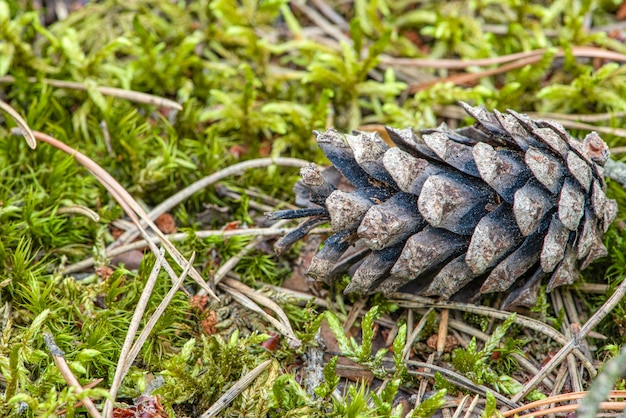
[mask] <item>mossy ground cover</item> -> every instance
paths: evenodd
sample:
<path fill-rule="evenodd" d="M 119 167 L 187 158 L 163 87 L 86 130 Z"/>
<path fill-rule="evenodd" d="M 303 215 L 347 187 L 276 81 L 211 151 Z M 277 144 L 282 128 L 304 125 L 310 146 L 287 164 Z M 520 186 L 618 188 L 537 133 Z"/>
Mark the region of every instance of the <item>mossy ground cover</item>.
<path fill-rule="evenodd" d="M 428 417 L 442 407 L 465 412 L 471 403 L 463 395 L 478 395 L 474 411 L 489 417 L 498 409 L 585 388 L 603 362 L 616 355 L 625 338 L 624 302 L 617 303 L 570 358 L 539 384 L 526 387 L 536 370 L 572 338 L 572 324 L 583 324 L 619 287 L 625 274 L 623 215 L 626 194 L 617 181 L 608 183 L 621 212 L 605 238 L 610 255 L 584 272 L 582 284 L 544 296 L 534 308 L 517 315 L 411 299 L 345 298 L 340 289 L 311 285 L 298 293 L 284 281 L 302 281 L 299 255 L 310 251 L 315 242 L 301 244 L 284 256 L 274 257 L 270 246 L 276 235 L 262 213 L 293 203 L 292 187 L 298 178 L 297 159 L 327 164 L 311 132 L 328 128 L 378 130 L 384 125 L 422 129 L 445 122 L 454 127 L 469 123 L 456 106 L 459 100 L 556 119 L 579 136 L 595 128 L 613 148 L 615 160 L 623 156 L 626 85 L 624 10 L 618 1 L 558 1 L 554 2 L 486 1 L 230 1 L 113 0 L 82 4 L 0 1 L 0 99 L 22 116 L 30 129 L 50 135 L 91 159 L 130 193 L 138 208 L 148 212 L 178 192 L 218 172 L 219 180 L 176 202 L 158 222 L 164 233 L 180 233 L 172 245 L 211 286 L 218 300 L 188 277 L 178 292 L 170 292 L 173 281 L 162 266 L 165 259 L 179 276 L 186 266 L 170 253 L 161 259 L 143 246 L 114 257 L 107 249 L 131 224 L 127 209 L 101 177 L 86 169 L 81 159 L 40 141 L 35 151 L 15 132 L 16 120 L 7 113 L 0 115 L 0 416 L 89 416 L 88 399 L 101 411 L 128 353 L 125 343 L 147 325 L 163 300 L 168 300 L 121 381 L 111 416 L 199 416 L 207 410 L 215 416 L 401 416 Z M 224 171 L 245 161 L 256 161 L 255 168 Z M 156 278 L 144 304 L 142 296 L 152 273 Z M 127 337 L 135 315 L 138 328 Z M 84 391 L 68 380 L 68 370 Z M 64 355 L 52 350 L 51 338 Z M 446 334 L 454 337 L 448 348 Z"/>

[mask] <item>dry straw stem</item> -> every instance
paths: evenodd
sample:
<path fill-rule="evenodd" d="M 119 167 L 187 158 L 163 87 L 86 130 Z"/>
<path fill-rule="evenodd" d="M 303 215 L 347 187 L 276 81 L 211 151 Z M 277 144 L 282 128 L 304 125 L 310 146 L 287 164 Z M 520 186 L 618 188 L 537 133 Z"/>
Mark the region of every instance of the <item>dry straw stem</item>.
<path fill-rule="evenodd" d="M 443 354 L 448 333 L 449 315 L 449 309 L 442 309 L 440 313 L 440 320 L 439 324 L 437 341 L 436 345 L 437 355 L 439 358 Z"/>
<path fill-rule="evenodd" d="M 199 418 L 206 418 L 215 417 L 252 383 L 272 362 L 274 360 L 267 360 L 262 363 L 245 375 L 237 382 L 223 395 L 204 413 Z"/>
<path fill-rule="evenodd" d="M 424 399 L 424 397 L 430 379 L 420 379 L 420 384 L 418 389 L 417 398 L 419 400 Z M 431 353 L 428 357 L 426 363 L 430 365 L 432 365 L 434 361 L 435 355 L 435 353 Z M 425 368 L 423 371 L 427 373 L 431 372 L 431 368 Z"/>
<path fill-rule="evenodd" d="M 96 87 L 101 94 L 131 101 L 132 102 L 157 106 L 159 107 L 175 109 L 179 111 L 183 109 L 181 105 L 173 100 L 145 93 L 136 91 L 104 86 Z M 83 83 L 43 78 L 44 79 L 38 79 L 34 77 L 29 77 L 28 82 L 33 83 L 42 82 L 54 87 L 59 88 L 83 91 L 87 91 L 88 87 Z M 12 76 L 1 76 L 0 83 L 7 84 L 13 83 L 17 80 Z"/>
<path fill-rule="evenodd" d="M 48 349 L 54 360 L 61 374 L 69 386 L 73 387 L 78 394 L 82 393 L 84 390 L 77 379 L 73 374 L 68 365 L 64 357 L 64 353 L 57 345 L 52 334 L 44 331 L 43 337 Z M 93 403 L 90 398 L 86 397 L 81 401 L 92 417 L 97 418 L 101 418 L 102 416 Z"/>
<path fill-rule="evenodd" d="M 268 289 L 277 294 L 290 298 L 294 299 L 294 304 L 298 304 L 300 306 L 304 306 L 310 302 L 312 302 L 317 306 L 326 309 L 329 307 L 329 302 L 326 300 L 312 295 L 312 294 L 285 288 L 278 286 L 265 284 L 262 288 Z"/>
<path fill-rule="evenodd" d="M 425 326 L 428 320 L 430 314 L 435 308 L 429 308 L 427 312 L 422 316 L 420 320 L 417 324 L 412 330 L 410 334 L 407 339 L 407 341 L 403 350 L 402 357 L 405 361 L 409 359 L 410 354 L 412 345 L 417 339 L 419 335 Z"/>
<path fill-rule="evenodd" d="M 281 157 L 279 158 L 263 158 L 250 160 L 235 164 L 201 179 L 197 181 L 165 200 L 150 211 L 147 216 L 152 220 L 165 213 L 199 191 L 225 178 L 234 175 L 239 175 L 250 169 L 268 167 L 273 165 L 293 167 L 303 167 L 310 163 L 305 160 L 294 158 Z M 138 236 L 136 229 L 131 229 L 122 234 L 109 248 L 131 241 Z"/>
<path fill-rule="evenodd" d="M 274 237 L 286 234 L 297 228 L 283 228 L 269 227 L 267 228 L 256 228 L 225 230 L 202 230 L 193 232 L 194 236 L 201 239 L 213 236 L 219 236 L 225 239 L 236 236 Z M 111 258 L 130 251 L 143 248 L 148 245 L 145 239 L 140 239 L 106 251 L 106 257 Z M 96 261 L 91 257 L 66 267 L 63 271 L 64 274 L 70 274 L 78 272 L 93 266 Z M 173 234 L 165 235 L 165 238 L 171 242 L 178 242 L 188 239 L 191 233 L 177 233 Z M 331 230 L 328 228 L 316 228 L 308 234 L 328 234 Z M 159 243 L 159 238 L 154 236 L 149 239 L 155 243 Z"/>
<path fill-rule="evenodd" d="M 467 60 L 465 59 L 439 59 L 417 58 L 400 58 L 381 56 L 380 62 L 395 67 L 405 66 L 412 67 L 444 69 L 462 69 L 470 67 L 479 67 L 504 64 L 528 58 L 540 58 L 551 49 L 542 48 L 534 50 L 504 55 L 488 58 Z M 620 53 L 590 46 L 572 46 L 572 54 L 575 56 L 584 57 L 601 58 L 618 61 L 626 61 L 626 56 Z M 562 49 L 558 49 L 556 53 L 563 55 Z"/>
<path fill-rule="evenodd" d="M 89 389 L 95 387 L 99 384 L 105 379 L 103 378 L 99 378 L 94 380 L 83 386 L 83 389 Z M 62 416 L 66 414 L 67 410 L 68 409 L 64 409 L 56 412 L 57 416 Z M 83 401 L 79 401 L 74 404 L 75 409 L 83 405 Z"/>
<path fill-rule="evenodd" d="M 530 414 L 520 415 L 520 413 L 532 409 L 556 403 L 572 401 L 584 398 L 588 393 L 583 391 L 581 392 L 575 392 L 553 396 L 527 404 L 521 407 L 507 411 L 502 413 L 502 416 L 506 418 L 514 416 L 518 416 L 519 418 L 533 416 L 537 417 L 560 412 L 572 412 L 579 408 L 581 404 L 571 404 L 558 407 L 535 411 Z M 626 402 L 604 402 L 600 404 L 600 409 L 619 410 L 623 410 L 626 406 Z M 626 397 L 626 390 L 616 390 L 610 392 L 608 398 L 622 398 Z"/>
<path fill-rule="evenodd" d="M 479 401 L 479 395 L 475 395 L 464 417 L 464 418 L 468 418 L 474 415 L 472 415 L 472 414 L 477 405 Z"/>
<path fill-rule="evenodd" d="M 155 283 L 161 266 L 163 262 L 163 251 L 153 268 L 155 276 L 148 292 L 142 292 L 141 298 L 135 311 L 124 345 L 118 364 L 113 384 L 110 390 L 111 398 L 106 400 L 104 411 L 105 417 L 110 417 L 112 411 L 113 403 L 120 385 L 140 351 L 159 318 L 160 318 L 182 284 L 187 275 L 195 257 L 195 253 L 191 256 L 189 264 L 174 283 L 166 295 L 157 307 L 147 322 L 134 344 L 129 348 L 126 342 L 132 342 L 144 313 L 146 305 Z M 144 295 L 148 296 L 143 304 Z"/>
<path fill-rule="evenodd" d="M 469 395 L 465 395 L 461 400 L 458 405 L 452 417 L 453 418 L 460 418 L 460 416 L 466 404 L 470 397 Z M 475 398 L 477 396 L 476 394 Z"/>
<path fill-rule="evenodd" d="M 98 214 L 94 211 L 84 206 L 80 205 L 71 205 L 69 206 L 61 207 L 55 212 L 58 214 L 65 214 L 69 213 L 74 214 L 80 214 L 85 216 L 89 218 L 95 222 L 99 222 L 100 218 Z"/>
<path fill-rule="evenodd" d="M 352 44 L 352 39 L 345 35 L 337 25 L 329 22 L 319 13 L 314 9 L 302 2 L 294 1 L 296 2 L 291 2 L 291 5 L 306 16 L 319 28 L 328 35 L 338 41 Z"/>
<path fill-rule="evenodd" d="M 188 274 L 194 258 L 195 258 L 195 252 L 190 258 L 190 262 L 185 269 L 173 284 L 166 295 L 161 301 L 146 323 L 143 329 L 132 346 L 127 356 L 123 369 L 122 378 L 127 374 L 132 364 L 138 355 L 149 335 L 152 331 L 158 320 L 163 314 L 165 310 L 169 305 L 176 293 L 179 290 Z"/>
<path fill-rule="evenodd" d="M 131 219 L 147 242 L 152 252 L 156 255 L 160 252 L 156 245 L 150 239 L 149 235 L 141 225 L 141 223 L 137 215 L 139 215 L 154 232 L 165 249 L 181 268 L 186 268 L 188 263 L 172 243 L 168 241 L 148 216 L 143 209 L 132 197 L 114 178 L 91 159 L 60 141 L 48 135 L 35 131 L 33 133 L 36 139 L 45 142 L 66 153 L 73 156 L 77 161 L 91 172 L 112 195 Z M 217 298 L 209 286 L 196 270 L 192 267 L 190 270 L 190 276 L 212 297 Z M 164 261 L 163 266 L 174 282 L 178 277 L 167 261 Z"/>
<path fill-rule="evenodd" d="M 362 310 L 364 309 L 367 302 L 367 297 L 363 298 L 357 300 L 352 306 L 349 310 L 347 317 L 343 325 L 344 332 L 348 333 L 358 318 L 361 314 Z"/>
<path fill-rule="evenodd" d="M 221 283 L 219 285 L 222 290 L 231 295 L 234 300 L 247 309 L 261 316 L 280 332 L 287 337 L 296 345 L 301 345 L 300 341 L 292 335 L 290 331 L 286 329 L 280 321 L 270 315 L 266 312 L 252 300 L 241 292 Z"/>
<path fill-rule="evenodd" d="M 562 309 L 565 309 L 565 315 L 561 324 L 561 330 L 567 338 L 572 338 L 572 330 L 571 328 L 573 323 L 569 317 L 570 311 L 565 308 L 565 303 L 562 296 L 561 289 L 554 289 L 556 290 L 549 295 L 552 297 L 552 304 L 555 312 L 561 312 Z M 578 365 L 576 364 L 576 360 L 573 355 L 569 354 L 567 357 L 567 366 L 571 385 L 574 392 L 580 392 L 582 389 L 582 383 L 580 373 L 578 373 Z M 581 347 L 582 349 L 587 347 Z"/>

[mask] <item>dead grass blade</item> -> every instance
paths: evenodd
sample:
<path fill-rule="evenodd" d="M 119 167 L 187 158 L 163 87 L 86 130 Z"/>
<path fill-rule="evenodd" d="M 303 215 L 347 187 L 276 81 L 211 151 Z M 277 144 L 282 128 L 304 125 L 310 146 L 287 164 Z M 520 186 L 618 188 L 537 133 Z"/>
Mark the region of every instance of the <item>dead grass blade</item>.
<path fill-rule="evenodd" d="M 190 258 L 189 264 L 173 284 L 166 295 L 155 310 L 134 343 L 132 343 L 140 322 L 143 317 L 144 312 L 158 275 L 159 268 L 163 262 L 163 252 L 153 268 L 154 278 L 151 282 L 149 278 L 150 288 L 146 291 L 149 285 L 147 282 L 131 322 L 117 367 L 113 383 L 110 390 L 111 398 L 106 401 L 104 409 L 105 417 L 109 417 L 113 407 L 113 403 L 120 385 L 140 351 L 159 318 L 160 318 L 182 284 L 188 273 L 193 263 L 195 256 L 195 252 Z M 151 272 L 150 279 L 153 276 Z M 147 296 L 144 301 L 144 295 Z"/>
<path fill-rule="evenodd" d="M 294 332 L 288 317 L 282 308 L 278 304 L 268 297 L 249 287 L 237 279 L 227 277 L 222 282 L 227 286 L 240 292 L 253 301 L 269 309 L 275 313 L 284 328 L 284 334 L 290 341 L 290 345 L 293 349 L 298 347 L 302 344 Z"/>
<path fill-rule="evenodd" d="M 120 354 L 116 370 L 110 390 L 111 398 L 106 401 L 104 411 L 105 418 L 109 416 L 116 398 L 117 392 L 122 382 L 124 375 L 124 370 L 127 364 L 128 354 L 131 348 L 136 334 L 155 285 L 164 260 L 164 250 L 161 249 L 149 276 L 143 289 L 127 331 L 126 336 Z"/>
<path fill-rule="evenodd" d="M 415 327 L 411 330 L 406 340 L 407 341 L 403 350 L 402 357 L 404 360 L 408 360 L 410 356 L 412 346 L 425 326 L 431 313 L 435 309 L 431 307 L 422 317 Z"/>
<path fill-rule="evenodd" d="M 387 56 L 381 56 L 380 63 L 395 67 L 405 66 L 408 67 L 428 68 L 441 69 L 462 69 L 470 67 L 477 67 L 503 64 L 529 57 L 541 56 L 547 52 L 547 49 L 539 49 L 530 51 L 511 54 L 481 59 L 466 60 L 458 59 L 441 59 L 419 58 L 399 58 Z"/>
<path fill-rule="evenodd" d="M 122 375 L 125 376 L 133 363 L 158 320 L 163 314 L 165 310 L 169 305 L 178 290 L 179 290 L 188 274 L 195 258 L 195 253 L 190 257 L 190 261 L 186 268 L 172 285 L 168 292 L 157 307 L 146 323 L 146 324 L 133 345 L 128 354 Z"/>
<path fill-rule="evenodd" d="M 98 378 L 83 386 L 83 389 L 89 389 L 95 387 L 103 381 L 104 381 L 104 378 Z M 63 416 L 67 413 L 67 409 L 63 409 L 56 412 L 57 416 Z M 75 409 L 83 405 L 83 401 L 78 401 L 80 402 L 77 402 L 73 405 L 74 409 Z"/>
<path fill-rule="evenodd" d="M 246 308 L 260 315 L 282 334 L 288 338 L 290 346 L 296 348 L 300 346 L 301 342 L 296 336 L 287 319 L 286 325 L 282 322 L 270 315 L 254 302 L 261 299 L 258 297 L 263 295 L 256 294 L 253 289 L 244 290 L 241 285 L 246 286 L 242 284 L 238 286 L 239 289 L 228 286 L 224 283 L 220 283 L 219 287 L 233 297 L 233 299 Z M 283 311 L 279 308 L 280 311 Z"/>
<path fill-rule="evenodd" d="M 136 91 L 104 86 L 96 87 L 100 93 L 106 96 L 111 96 L 137 103 L 152 105 L 159 107 L 175 109 L 179 111 L 183 109 L 182 105 L 172 100 L 158 96 Z M 44 79 L 38 79 L 34 77 L 29 77 L 28 82 L 33 83 L 42 82 L 57 88 L 70 89 L 72 90 L 87 91 L 87 86 L 83 83 L 43 78 Z M 15 77 L 11 76 L 1 76 L 0 83 L 9 84 L 15 82 Z"/>

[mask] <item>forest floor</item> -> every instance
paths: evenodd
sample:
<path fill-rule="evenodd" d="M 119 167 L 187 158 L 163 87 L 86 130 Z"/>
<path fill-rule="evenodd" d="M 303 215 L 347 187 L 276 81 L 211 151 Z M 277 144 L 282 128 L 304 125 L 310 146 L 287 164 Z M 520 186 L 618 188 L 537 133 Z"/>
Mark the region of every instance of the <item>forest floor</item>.
<path fill-rule="evenodd" d="M 610 254 L 584 271 L 576 284 L 541 293 L 535 306 L 513 312 L 500 310 L 501 296 L 491 294 L 478 304 L 442 302 L 410 294 L 343 296 L 348 276 L 329 286 L 309 280 L 304 271 L 330 229 L 322 226 L 280 257 L 273 252 L 273 242 L 296 227 L 293 221 L 270 222 L 264 213 L 297 207 L 293 189 L 306 162 L 329 166 L 312 133 L 330 128 L 384 133 L 383 125 L 428 129 L 445 122 L 451 129 L 471 124 L 458 101 L 555 120 L 579 138 L 594 130 L 609 144 L 615 161 L 626 155 L 626 7 L 613 1 L 371 1 L 203 0 L 197 1 L 141 0 L 74 3 L 9 0 L 0 2 L 0 366 L 0 416 L 184 417 L 191 416 L 350 417 L 509 416 L 569 414 L 595 381 L 586 412 L 624 410 L 625 382 L 609 359 L 618 358 L 626 330 L 624 213 L 626 194 L 619 182 L 608 180 L 608 195 L 619 203 L 618 217 L 603 238 Z"/>

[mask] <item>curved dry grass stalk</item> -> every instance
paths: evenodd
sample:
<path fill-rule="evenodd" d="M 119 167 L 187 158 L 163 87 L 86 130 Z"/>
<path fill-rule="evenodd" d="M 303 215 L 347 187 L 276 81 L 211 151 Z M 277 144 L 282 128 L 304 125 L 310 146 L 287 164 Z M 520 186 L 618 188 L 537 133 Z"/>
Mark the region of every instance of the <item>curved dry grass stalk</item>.
<path fill-rule="evenodd" d="M 151 210 L 148 214 L 148 218 L 153 220 L 182 202 L 199 191 L 227 177 L 234 175 L 238 175 L 250 169 L 267 167 L 273 165 L 293 167 L 303 167 L 310 162 L 305 160 L 294 158 L 280 157 L 278 158 L 264 158 L 249 160 L 235 164 L 201 179 L 188 186 L 179 192 L 173 195 Z M 108 247 L 111 248 L 133 240 L 138 235 L 136 229 L 130 229 L 123 234 L 113 243 Z"/>
<path fill-rule="evenodd" d="M 83 215 L 89 218 L 95 222 L 99 222 L 100 218 L 98 214 L 94 211 L 87 207 L 80 205 L 72 205 L 68 206 L 61 207 L 57 210 L 57 214 L 78 214 Z"/>
<path fill-rule="evenodd" d="M 172 100 L 158 96 L 136 91 L 117 88 L 113 87 L 100 86 L 96 88 L 101 94 L 131 101 L 137 103 L 152 105 L 160 107 L 174 109 L 179 111 L 183 109 L 182 105 Z M 62 80 L 49 79 L 45 78 L 41 79 L 29 76 L 28 81 L 32 83 L 42 82 L 54 87 L 59 88 L 83 91 L 87 91 L 88 87 L 84 84 L 79 82 L 73 82 Z M 7 84 L 13 83 L 17 80 L 12 76 L 1 76 L 0 83 Z"/>
<path fill-rule="evenodd" d="M 19 127 L 26 141 L 30 148 L 35 149 L 37 144 L 34 134 L 30 128 L 27 123 L 17 111 L 7 103 L 1 100 L 0 101 L 0 109 L 4 111 L 10 115 L 15 121 Z"/>
<path fill-rule="evenodd" d="M 89 170 L 114 197 L 139 230 L 155 255 L 158 256 L 159 250 L 156 245 L 150 239 L 149 235 L 141 225 L 139 218 L 140 216 L 152 230 L 168 253 L 182 269 L 187 268 L 188 262 L 150 219 L 143 209 L 126 190 L 123 186 L 116 181 L 109 173 L 88 157 L 53 137 L 40 132 L 34 131 L 33 133 L 36 139 L 45 142 L 66 153 L 73 156 L 79 163 Z M 192 267 L 190 271 L 190 276 L 212 297 L 217 299 L 213 291 L 196 270 Z M 167 261 L 162 264 L 174 282 L 177 278 L 177 274 L 173 270 Z"/>

